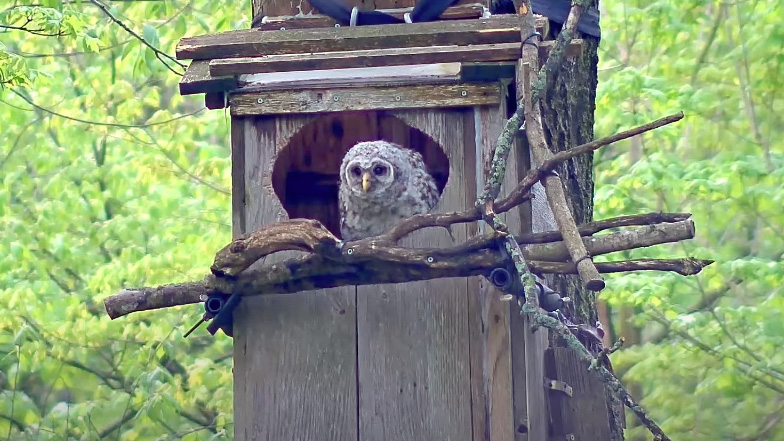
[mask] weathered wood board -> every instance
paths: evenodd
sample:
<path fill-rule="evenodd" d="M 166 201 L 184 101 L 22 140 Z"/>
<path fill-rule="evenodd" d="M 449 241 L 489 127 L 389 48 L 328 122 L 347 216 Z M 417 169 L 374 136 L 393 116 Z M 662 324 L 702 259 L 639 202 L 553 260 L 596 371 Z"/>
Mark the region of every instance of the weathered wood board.
<path fill-rule="evenodd" d="M 438 439 L 462 441 L 537 439 L 528 437 L 525 373 L 518 346 L 522 341 L 516 304 L 500 301 L 501 293 L 478 278 L 457 278 L 403 284 L 339 288 L 281 296 L 261 296 L 245 299 L 235 315 L 235 440 L 299 439 L 384 440 Z M 507 113 L 503 104 L 494 106 L 301 115 L 233 117 L 234 213 L 235 236 L 287 216 L 281 200 L 286 200 L 285 169 L 298 168 L 327 177 L 338 162 L 318 158 L 318 151 L 335 157 L 359 140 L 382 138 L 417 147 L 431 163 L 440 153 L 439 144 L 449 158 L 448 179 L 444 167 L 436 164 L 433 171 L 444 191 L 436 211 L 460 210 L 473 203 L 484 182 L 485 169 Z M 445 229 L 419 231 L 403 241 L 410 246 L 445 246 L 453 243 Z M 509 188 L 525 171 L 526 164 L 515 151 L 510 158 L 504 188 Z M 523 207 L 505 215 L 506 222 L 514 229 L 525 229 L 527 215 Z M 474 224 L 453 226 L 454 239 L 459 242 L 476 233 Z M 294 212 L 334 214 L 330 210 L 301 204 Z M 308 144 L 308 151 L 294 151 L 287 148 Z M 276 153 L 282 162 L 273 166 Z"/>
<path fill-rule="evenodd" d="M 237 94 L 232 95 L 229 99 L 232 116 L 271 114 L 291 114 L 337 112 L 367 109 L 400 109 L 442 107 L 458 107 L 495 104 L 500 98 L 500 90 L 498 84 L 444 84 L 432 85 L 353 88 L 338 88 L 297 91 L 271 91 Z"/>
<path fill-rule="evenodd" d="M 420 47 L 431 45 L 435 46 L 510 43 L 521 42 L 519 19 L 514 16 L 501 15 L 482 19 L 349 27 L 277 31 L 240 30 L 211 35 L 189 37 L 181 39 L 176 48 L 177 59 L 209 59 L 301 53 Z M 537 27 L 542 28 L 546 20 L 538 20 Z"/>
<path fill-rule="evenodd" d="M 471 400 L 468 334 L 467 279 L 443 279 L 436 281 L 417 282 L 398 285 L 377 285 L 358 288 L 358 347 L 360 439 L 370 441 L 405 441 L 417 439 L 471 440 Z M 398 112 L 394 115 L 428 135 L 444 148 L 450 160 L 450 177 L 436 211 L 450 211 L 462 208 L 467 200 L 464 179 L 472 179 L 473 170 L 465 168 L 473 163 L 465 158 L 465 151 L 472 152 L 472 144 L 466 145 L 463 127 L 466 109 Z M 404 240 L 405 245 L 426 247 L 450 245 L 452 241 L 443 229 L 419 232 Z M 453 227 L 454 238 L 460 242 L 466 238 L 465 225 Z"/>
<path fill-rule="evenodd" d="M 235 312 L 234 347 L 235 439 L 239 441 L 277 440 L 337 440 L 356 439 L 357 428 L 356 349 L 356 290 L 352 286 L 290 295 L 260 296 L 244 299 Z M 242 234 L 266 224 L 285 218 L 285 213 L 271 190 L 270 172 L 274 155 L 309 118 L 297 117 L 282 121 L 271 118 L 232 118 L 232 132 L 234 236 Z M 284 253 L 268 257 L 266 264 L 285 257 Z"/>

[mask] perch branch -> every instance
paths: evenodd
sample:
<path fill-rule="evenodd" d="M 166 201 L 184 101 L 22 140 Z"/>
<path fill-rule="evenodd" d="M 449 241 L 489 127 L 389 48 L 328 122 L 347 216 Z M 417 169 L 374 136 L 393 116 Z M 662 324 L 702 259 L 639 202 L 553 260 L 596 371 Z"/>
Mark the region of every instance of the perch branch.
<path fill-rule="evenodd" d="M 216 292 L 229 294 L 234 292 L 244 295 L 287 293 L 338 286 L 404 282 L 449 277 L 462 277 L 488 274 L 494 269 L 506 264 L 504 256 L 496 250 L 496 236 L 476 237 L 471 243 L 444 249 L 412 249 L 401 247 L 379 247 L 371 240 L 367 239 L 346 244 L 338 255 L 327 257 L 317 254 L 294 257 L 271 265 L 253 267 L 228 278 L 208 275 L 203 281 L 169 285 L 156 288 L 128 289 L 104 300 L 109 317 L 116 318 L 134 312 L 199 302 L 201 296 Z M 650 225 L 584 239 L 589 250 L 596 255 L 688 239 L 694 236 L 694 228 L 691 219 L 666 224 Z M 554 271 L 576 272 L 574 264 L 566 261 L 569 256 L 563 242 L 525 245 L 522 249 L 523 256 L 528 259 L 531 271 L 539 273 Z M 696 272 L 712 262 L 692 259 L 653 261 L 646 260 L 602 263 L 600 269 L 609 272 L 647 270 L 662 270 L 689 273 Z M 589 230 L 617 224 L 612 219 L 584 226 Z M 538 235 L 529 235 L 534 240 L 538 240 Z M 465 252 L 469 245 L 473 252 Z M 519 236 L 521 242 L 527 237 Z M 249 254 L 256 251 L 244 250 Z"/>
<path fill-rule="evenodd" d="M 505 170 L 506 158 L 511 147 L 512 135 L 515 130 L 513 125 L 508 134 L 501 134 L 488 178 L 489 182 L 476 207 L 460 212 L 419 214 L 398 224 L 385 234 L 379 237 L 379 242 L 397 243 L 400 239 L 417 230 L 430 227 L 445 227 L 457 223 L 464 223 L 478 221 L 483 217 L 479 207 L 483 207 L 490 197 L 497 197 L 502 179 L 497 179 Z M 597 140 L 589 142 L 568 150 L 559 152 L 534 169 L 530 170 L 509 194 L 495 203 L 494 213 L 505 213 L 530 198 L 529 191 L 533 185 L 557 167 L 561 163 L 581 154 L 594 151 L 618 141 L 626 139 L 661 127 L 678 121 L 683 118 L 683 113 L 679 112 L 616 134 Z"/>
<path fill-rule="evenodd" d="M 317 220 L 305 219 L 295 219 L 275 223 L 261 228 L 252 234 L 236 239 L 219 251 L 211 268 L 212 272 L 219 276 L 234 276 L 265 256 L 282 251 L 294 251 L 317 252 L 321 254 L 328 253 L 331 248 L 337 251 L 340 244 L 339 240 Z"/>
<path fill-rule="evenodd" d="M 389 245 L 380 246 L 374 237 L 342 244 L 317 221 L 310 220 L 306 221 L 294 220 L 263 227 L 250 235 L 234 241 L 217 254 L 211 270 L 216 276 L 235 276 L 263 257 L 283 250 L 315 251 L 319 256 L 335 261 L 353 263 L 369 260 L 384 259 L 388 261 L 407 262 L 418 259 L 447 257 L 452 258 L 491 247 L 499 236 L 495 234 L 474 237 L 456 246 L 440 249 L 407 248 Z M 583 238 L 596 254 L 600 254 L 654 245 L 663 237 L 668 240 L 674 237 L 691 238 L 694 234 L 694 222 L 688 219 L 669 223 L 649 225 L 602 236 Z M 563 242 L 529 244 L 525 248 L 525 255 L 534 254 L 537 260 L 566 261 L 570 257 Z M 594 228 L 618 225 L 613 219 L 587 224 Z M 530 239 L 537 240 L 540 234 L 529 234 L 516 237 L 518 243 L 525 243 Z M 630 223 L 636 220 L 627 216 L 619 220 Z"/>
<path fill-rule="evenodd" d="M 608 145 L 661 127 L 679 121 L 684 117 L 683 113 L 679 112 L 631 129 L 597 140 L 589 142 L 568 150 L 559 152 L 543 162 L 540 166 L 531 170 L 508 196 L 497 202 L 495 209 L 495 213 L 503 213 L 523 202 L 524 198 L 530 190 L 534 183 L 545 177 L 561 163 L 581 154 L 594 151 Z"/>
<path fill-rule="evenodd" d="M 561 64 L 565 44 L 570 41 L 583 10 L 582 0 L 573 0 L 566 22 L 545 66 L 539 73 L 537 83 L 531 83 L 531 72 L 538 69 L 538 46 L 523 41 L 522 57 L 518 71 L 522 78 L 518 78 L 518 83 L 522 84 L 523 106 L 519 105 L 515 116 L 519 114 L 520 107 L 524 108 L 526 132 L 534 161 L 543 164 L 554 156 L 546 144 L 541 118 L 539 99 L 547 80 L 551 80 L 547 74 Z M 526 314 L 534 326 L 544 326 L 563 338 L 590 370 L 597 372 L 599 377 L 638 417 L 654 436 L 655 440 L 670 441 L 661 429 L 634 400 L 616 377 L 603 366 L 595 367 L 595 359 L 586 348 L 562 322 L 541 312 L 536 294 L 526 285 L 524 302 L 521 306 L 521 314 Z M 567 205 L 560 178 L 554 174 L 547 174 L 541 181 L 565 244 L 581 278 L 589 289 L 602 290 L 604 283 L 582 239 Z M 522 18 L 522 30 L 534 29 L 530 0 L 517 1 L 515 3 Z M 518 264 L 515 254 L 511 255 L 518 270 L 526 272 L 520 276 L 524 280 L 533 279 L 524 262 Z M 484 200 L 485 218 L 492 217 L 492 199 Z M 507 238 L 507 250 L 518 244 L 513 238 Z M 518 296 L 518 305 L 523 301 Z M 499 181 L 503 179 L 502 171 Z"/>
<path fill-rule="evenodd" d="M 556 174 L 549 174 L 541 180 L 544 187 L 550 207 L 572 258 L 577 264 L 580 277 L 589 289 L 598 291 L 604 288 L 604 282 L 593 263 L 591 256 L 579 240 L 580 236 L 578 232 L 564 193 L 562 182 Z M 541 164 L 553 156 L 546 144 L 539 103 L 533 104 L 531 96 L 532 86 L 529 81 L 524 81 L 526 133 L 528 137 L 534 161 Z M 523 54 L 523 77 L 530 77 L 527 69 L 535 68 L 536 64 L 524 65 L 528 63 L 538 63 L 537 56 L 526 55 L 529 45 L 524 45 Z M 533 48 L 534 53 L 538 52 Z"/>

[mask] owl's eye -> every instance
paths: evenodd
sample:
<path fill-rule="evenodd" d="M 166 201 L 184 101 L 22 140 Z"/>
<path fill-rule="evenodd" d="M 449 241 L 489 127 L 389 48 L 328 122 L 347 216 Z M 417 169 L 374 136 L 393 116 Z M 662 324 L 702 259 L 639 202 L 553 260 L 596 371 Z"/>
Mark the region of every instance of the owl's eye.
<path fill-rule="evenodd" d="M 359 177 L 361 174 L 362 173 L 360 167 L 356 166 L 351 169 L 351 173 L 355 176 Z"/>
<path fill-rule="evenodd" d="M 387 168 L 379 165 L 378 165 L 373 168 L 373 172 L 376 176 L 380 176 L 384 175 L 387 171 Z"/>

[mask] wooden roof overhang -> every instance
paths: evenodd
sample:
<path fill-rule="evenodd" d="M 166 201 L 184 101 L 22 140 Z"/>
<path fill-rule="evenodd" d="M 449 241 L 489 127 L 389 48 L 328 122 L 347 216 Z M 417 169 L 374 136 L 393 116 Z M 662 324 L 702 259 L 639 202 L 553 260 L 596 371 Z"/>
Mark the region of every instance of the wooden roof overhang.
<path fill-rule="evenodd" d="M 177 58 L 193 60 L 179 84 L 182 95 L 205 93 L 207 108 L 230 108 L 233 116 L 366 110 L 476 106 L 496 104 L 502 99 L 504 79 L 513 79 L 522 44 L 519 18 L 514 15 L 487 16 L 482 5 L 464 5 L 449 8 L 439 21 L 419 23 L 350 27 L 337 25 L 332 19 L 323 16 L 289 17 L 265 17 L 254 29 L 183 38 L 176 48 Z M 547 18 L 536 17 L 537 32 L 547 35 Z M 544 57 L 555 42 L 540 42 L 540 54 Z M 580 40 L 574 40 L 568 50 L 573 54 L 580 50 Z M 384 11 L 401 16 L 412 8 Z"/>

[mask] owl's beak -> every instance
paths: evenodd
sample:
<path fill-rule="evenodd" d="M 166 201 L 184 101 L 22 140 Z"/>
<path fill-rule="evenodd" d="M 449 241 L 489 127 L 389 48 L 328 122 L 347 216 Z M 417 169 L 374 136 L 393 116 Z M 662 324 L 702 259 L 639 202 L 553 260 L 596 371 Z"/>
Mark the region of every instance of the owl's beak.
<path fill-rule="evenodd" d="M 368 191 L 371 185 L 371 177 L 370 172 L 365 171 L 362 176 L 362 188 L 364 192 Z"/>

